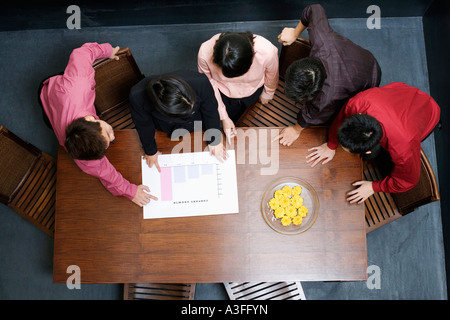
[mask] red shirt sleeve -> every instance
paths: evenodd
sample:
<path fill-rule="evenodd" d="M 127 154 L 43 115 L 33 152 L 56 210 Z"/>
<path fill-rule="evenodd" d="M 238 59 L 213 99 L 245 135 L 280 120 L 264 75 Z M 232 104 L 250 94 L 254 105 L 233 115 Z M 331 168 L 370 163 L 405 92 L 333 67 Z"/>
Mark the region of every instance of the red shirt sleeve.
<path fill-rule="evenodd" d="M 403 146 L 392 145 L 388 151 L 394 164 L 394 167 L 389 176 L 379 181 L 374 181 L 372 185 L 374 192 L 397 193 L 408 191 L 414 187 L 419 182 L 421 168 L 420 155 L 421 146 L 419 141 L 415 141 L 409 144 L 403 144 Z"/>

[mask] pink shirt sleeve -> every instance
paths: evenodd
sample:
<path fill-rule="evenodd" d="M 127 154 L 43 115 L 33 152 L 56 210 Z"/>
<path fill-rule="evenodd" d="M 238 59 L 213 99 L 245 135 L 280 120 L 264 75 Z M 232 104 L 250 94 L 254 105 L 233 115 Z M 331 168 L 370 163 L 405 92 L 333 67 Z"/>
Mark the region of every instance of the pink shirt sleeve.
<path fill-rule="evenodd" d="M 112 52 L 112 46 L 108 43 L 101 44 L 95 43 L 86 43 L 79 48 L 73 50 L 70 56 L 69 61 L 64 73 L 65 77 L 92 77 L 95 75 L 95 71 L 92 66 L 93 62 L 98 59 L 103 58 L 107 58 L 111 56 Z"/>
<path fill-rule="evenodd" d="M 218 104 L 218 112 L 221 120 L 228 118 L 228 114 L 226 108 L 224 104 L 216 81 L 212 76 L 208 61 L 211 60 L 212 55 L 211 54 L 213 46 L 218 37 L 217 34 L 214 40 L 210 40 L 202 44 L 199 50 L 198 57 L 198 71 L 206 75 L 210 81 L 212 87 Z"/>
<path fill-rule="evenodd" d="M 279 67 L 278 50 L 275 46 L 271 45 L 267 47 L 267 51 L 265 71 L 264 88 L 261 97 L 270 100 L 272 100 L 278 85 L 279 75 Z"/>
<path fill-rule="evenodd" d="M 137 186 L 131 183 L 124 178 L 114 167 L 109 161 L 106 156 L 101 159 L 99 160 L 74 160 L 80 169 L 86 173 L 95 177 L 98 178 L 105 188 L 115 196 L 123 196 L 132 201 L 137 191 Z"/>

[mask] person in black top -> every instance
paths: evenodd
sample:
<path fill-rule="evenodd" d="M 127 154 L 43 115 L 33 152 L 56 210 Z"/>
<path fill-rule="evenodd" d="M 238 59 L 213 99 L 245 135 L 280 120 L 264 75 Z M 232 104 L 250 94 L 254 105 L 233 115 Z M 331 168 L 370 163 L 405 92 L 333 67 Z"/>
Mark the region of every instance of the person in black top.
<path fill-rule="evenodd" d="M 131 88 L 129 98 L 131 114 L 143 148 L 147 164 L 151 167 L 155 164 L 159 172 L 158 156 L 160 153 L 157 148 L 155 138 L 155 129 L 171 134 L 174 130 L 182 128 L 190 132 L 194 132 L 194 122 L 202 121 L 202 130 L 217 129 L 216 133 L 211 135 L 208 144 L 211 154 L 213 154 L 221 161 L 225 160 L 227 156 L 222 140 L 218 110 L 218 106 L 213 89 L 207 77 L 203 74 L 194 71 L 180 70 L 168 74 L 151 76 L 145 78 Z"/>

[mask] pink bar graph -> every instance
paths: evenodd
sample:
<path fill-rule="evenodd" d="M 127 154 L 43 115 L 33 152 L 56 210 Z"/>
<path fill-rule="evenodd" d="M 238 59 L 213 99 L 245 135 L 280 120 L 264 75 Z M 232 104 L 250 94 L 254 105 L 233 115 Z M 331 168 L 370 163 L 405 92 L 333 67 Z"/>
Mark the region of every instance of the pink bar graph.
<path fill-rule="evenodd" d="M 161 195 L 162 201 L 171 201 L 172 199 L 172 168 L 170 167 L 162 167 L 161 170 Z"/>

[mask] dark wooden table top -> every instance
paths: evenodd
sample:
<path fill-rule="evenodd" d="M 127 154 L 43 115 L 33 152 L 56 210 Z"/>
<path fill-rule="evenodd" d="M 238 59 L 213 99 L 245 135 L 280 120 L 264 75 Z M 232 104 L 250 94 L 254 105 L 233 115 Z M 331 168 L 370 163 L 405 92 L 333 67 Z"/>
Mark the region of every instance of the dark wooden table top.
<path fill-rule="evenodd" d="M 236 166 L 239 198 L 239 213 L 231 214 L 155 219 L 143 219 L 143 209 L 123 197 L 113 197 L 101 184 L 99 180 L 82 172 L 62 147 L 58 153 L 58 159 L 53 278 L 55 283 L 65 283 L 71 274 L 66 272 L 69 266 L 76 265 L 81 269 L 81 283 L 182 283 L 264 281 L 288 281 L 367 280 L 367 248 L 363 205 L 352 205 L 346 202 L 345 193 L 352 189 L 351 183 L 362 178 L 362 164 L 359 157 L 338 149 L 335 158 L 327 164 L 311 168 L 305 159 L 309 149 L 326 141 L 326 128 L 310 128 L 303 131 L 301 136 L 290 148 L 271 142 L 271 138 L 278 132 L 279 128 L 249 128 L 245 130 L 239 129 L 240 139 L 236 138 L 232 146 L 236 151 L 236 158 L 241 157 Z M 276 179 L 285 176 L 296 176 L 308 181 L 317 192 L 320 203 L 319 214 L 313 226 L 305 232 L 297 235 L 283 235 L 269 228 L 261 214 L 261 198 L 268 185 Z M 110 146 L 107 153 L 108 159 L 125 178 L 134 183 L 141 184 L 141 159 L 142 151 L 136 130 L 115 131 L 116 144 Z M 181 141 L 172 141 L 165 133 L 157 132 L 158 149 L 163 153 L 169 153 Z M 250 157 L 256 142 L 259 151 L 268 146 L 273 154 L 271 165 L 262 151 L 255 163 L 251 164 Z M 201 133 L 191 135 L 193 151 L 205 148 Z M 261 169 L 270 171 L 276 168 L 276 174 L 261 174 Z M 260 138 L 249 143 L 253 134 Z M 278 164 L 273 167 L 278 154 Z"/>

